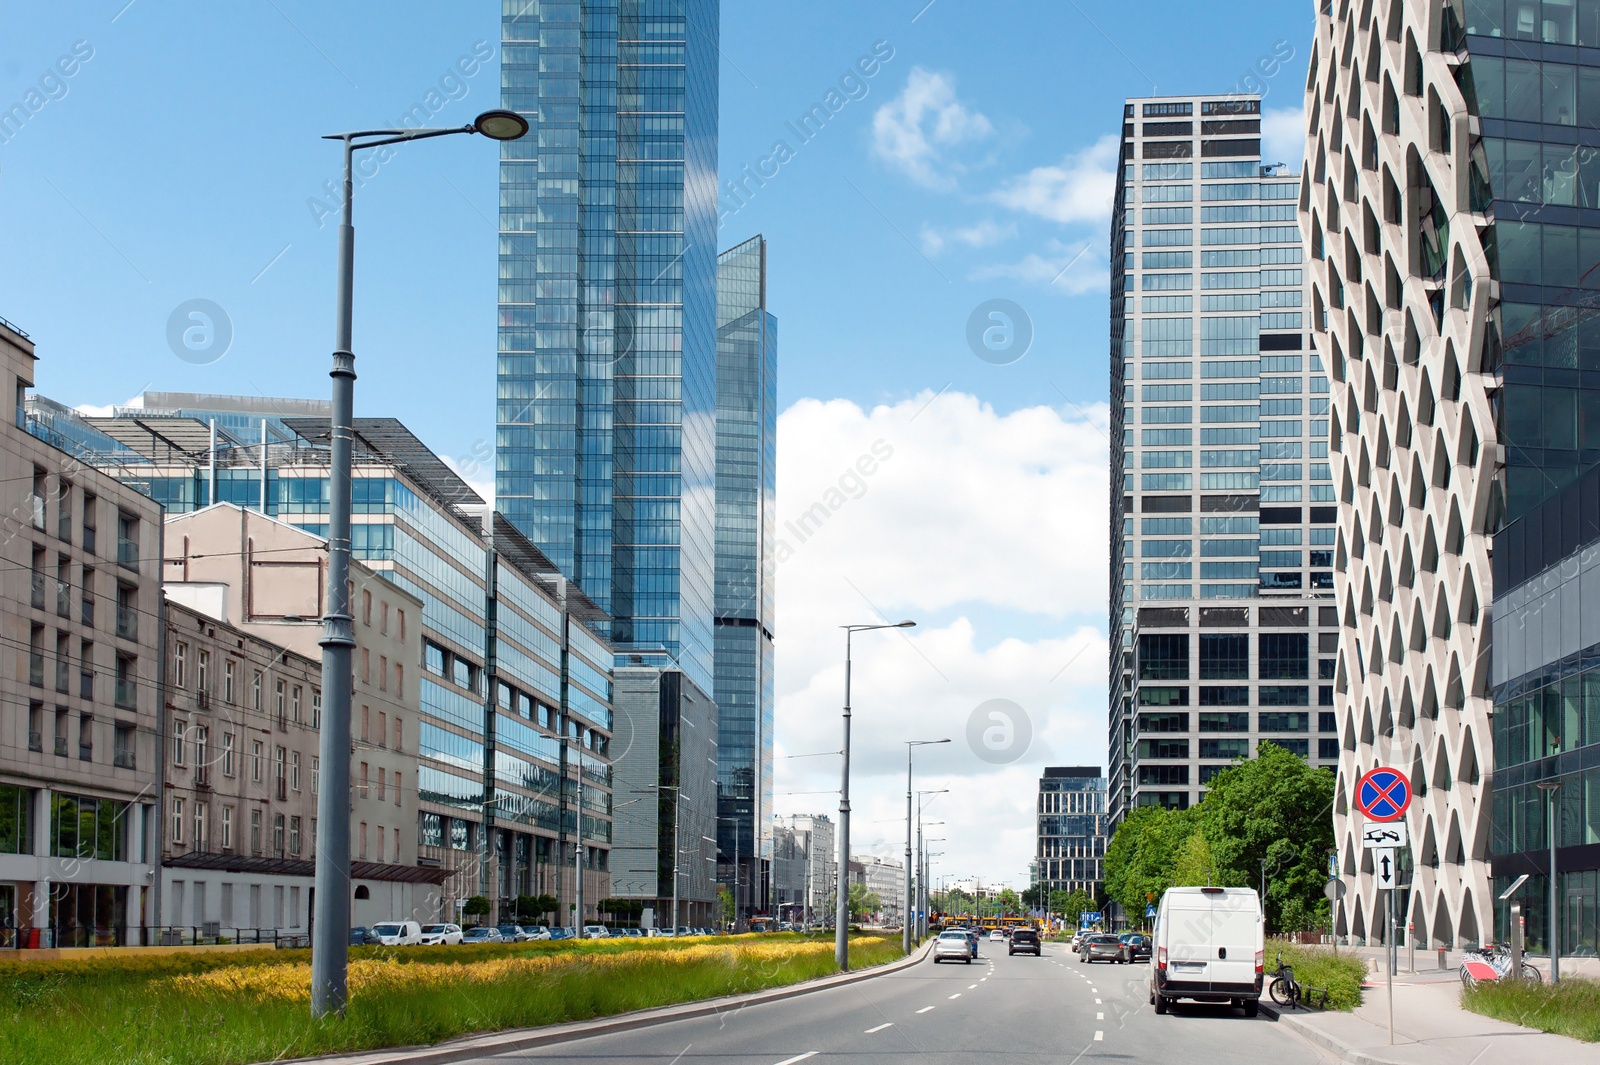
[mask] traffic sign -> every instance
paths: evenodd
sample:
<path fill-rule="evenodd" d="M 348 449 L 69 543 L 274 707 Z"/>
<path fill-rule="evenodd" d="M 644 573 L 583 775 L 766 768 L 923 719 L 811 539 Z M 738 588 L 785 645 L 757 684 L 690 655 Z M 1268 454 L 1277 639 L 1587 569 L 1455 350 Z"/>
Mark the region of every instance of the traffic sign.
<path fill-rule="evenodd" d="M 1087 927 L 1100 923 L 1102 919 L 1102 915 L 1100 911 L 1082 911 L 1080 914 L 1080 927 Z"/>
<path fill-rule="evenodd" d="M 1355 804 L 1368 820 L 1380 822 L 1396 821 L 1403 817 L 1411 799 L 1411 789 L 1408 779 L 1401 771 L 1387 767 L 1378 767 L 1364 774 L 1357 783 L 1355 791 Z"/>
<path fill-rule="evenodd" d="M 1336 878 L 1330 878 L 1325 882 L 1324 889 L 1325 896 L 1331 901 L 1336 901 L 1343 898 L 1347 890 L 1343 880 Z"/>
<path fill-rule="evenodd" d="M 1155 918 L 1157 915 L 1157 908 L 1153 905 L 1148 905 L 1145 914 L 1146 918 Z"/>
<path fill-rule="evenodd" d="M 1405 821 L 1371 823 L 1364 827 L 1362 837 L 1363 847 L 1367 849 L 1377 849 L 1398 847 L 1407 845 L 1407 829 Z"/>
<path fill-rule="evenodd" d="M 1396 886 L 1398 869 L 1395 857 L 1395 851 L 1391 848 L 1373 850 L 1374 869 L 1377 875 L 1377 882 L 1376 886 L 1380 889 L 1392 889 Z"/>

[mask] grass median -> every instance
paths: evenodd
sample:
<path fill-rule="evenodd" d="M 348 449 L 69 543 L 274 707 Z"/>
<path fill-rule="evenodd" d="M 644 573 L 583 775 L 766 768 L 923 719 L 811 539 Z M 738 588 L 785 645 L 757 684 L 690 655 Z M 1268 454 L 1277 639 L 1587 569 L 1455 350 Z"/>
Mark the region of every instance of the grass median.
<path fill-rule="evenodd" d="M 1492 1018 L 1589 1042 L 1600 1042 L 1600 982 L 1581 978 L 1564 977 L 1557 985 L 1512 980 L 1503 982 L 1481 983 L 1462 992 L 1462 1005 L 1467 1009 Z"/>
<path fill-rule="evenodd" d="M 336 1052 L 434 1043 L 466 1034 L 545 1025 L 788 985 L 835 972 L 832 939 L 767 935 L 673 940 L 563 942 L 470 946 L 351 949 L 349 1015 L 342 1021 L 313 1021 L 309 1015 L 310 952 L 265 950 L 234 954 L 184 954 L 0 966 L 0 1061 L 15 1065 L 231 1065 Z M 900 940 L 864 935 L 852 939 L 852 968 L 881 964 L 900 957 Z"/>

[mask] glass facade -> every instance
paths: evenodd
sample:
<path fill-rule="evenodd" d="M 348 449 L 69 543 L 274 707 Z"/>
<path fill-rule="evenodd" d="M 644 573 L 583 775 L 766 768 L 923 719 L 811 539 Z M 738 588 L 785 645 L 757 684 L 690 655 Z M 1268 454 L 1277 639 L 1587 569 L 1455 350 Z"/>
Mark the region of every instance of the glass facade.
<path fill-rule="evenodd" d="M 1107 780 L 1098 767 L 1048 767 L 1040 780 L 1037 808 L 1036 881 L 1049 892 L 1083 890 L 1093 898 L 1098 895 L 1103 881 L 1103 860 L 1108 837 L 1106 807 Z"/>
<path fill-rule="evenodd" d="M 1311 669 L 1325 670 L 1331 697 L 1333 655 L 1313 665 L 1309 651 L 1324 613 L 1300 607 L 1296 634 L 1258 634 L 1269 619 L 1256 606 L 1277 599 L 1318 599 L 1332 595 L 1336 505 L 1329 455 L 1329 379 L 1321 358 L 1310 348 L 1297 200 L 1300 178 L 1260 158 L 1260 100 L 1252 97 L 1135 100 L 1125 104 L 1123 149 L 1112 225 L 1111 400 L 1113 413 L 1112 644 L 1109 678 L 1109 805 L 1113 822 L 1135 804 L 1188 806 L 1217 767 L 1192 764 L 1198 745 L 1162 746 L 1160 757 L 1138 742 L 1140 707 L 1192 696 L 1171 681 L 1309 678 Z M 1238 687 L 1244 705 L 1255 705 L 1250 686 Z M 1260 703 L 1285 696 L 1260 689 Z M 1299 664 L 1285 675 L 1285 655 Z"/>
<path fill-rule="evenodd" d="M 607 634 L 620 647 L 658 666 L 676 665 L 709 692 L 713 675 L 714 564 L 717 66 L 718 6 L 715 0 L 509 3 L 503 13 L 502 104 L 530 120 L 530 135 L 502 145 L 495 505 L 611 618 Z"/>
<path fill-rule="evenodd" d="M 715 686 L 718 709 L 718 838 L 720 879 L 733 886 L 740 915 L 748 912 L 760 894 L 759 860 L 770 857 L 771 843 L 764 830 L 771 816 L 774 721 L 774 626 L 777 322 L 766 309 L 766 256 L 764 239 L 756 237 L 722 253 L 718 260 L 716 562 L 716 613 Z"/>

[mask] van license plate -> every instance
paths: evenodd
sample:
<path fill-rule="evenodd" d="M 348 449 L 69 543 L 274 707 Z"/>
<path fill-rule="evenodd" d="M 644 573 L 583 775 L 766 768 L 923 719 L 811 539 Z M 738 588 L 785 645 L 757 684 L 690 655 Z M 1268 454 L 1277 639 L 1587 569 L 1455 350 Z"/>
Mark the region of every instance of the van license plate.
<path fill-rule="evenodd" d="M 1206 968 L 1206 962 L 1175 962 L 1173 966 L 1176 971 L 1183 972 L 1204 972 Z"/>

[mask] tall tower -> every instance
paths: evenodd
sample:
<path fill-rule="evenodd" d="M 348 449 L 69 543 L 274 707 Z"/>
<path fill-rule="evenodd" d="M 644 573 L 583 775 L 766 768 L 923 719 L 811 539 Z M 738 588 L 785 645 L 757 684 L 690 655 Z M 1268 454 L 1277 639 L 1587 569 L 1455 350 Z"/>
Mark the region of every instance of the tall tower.
<path fill-rule="evenodd" d="M 1113 499 L 1108 812 L 1113 824 L 1138 804 L 1184 809 L 1200 800 L 1211 777 L 1267 740 L 1331 768 L 1339 759 L 1333 703 L 1334 656 L 1333 563 L 1336 505 L 1328 455 L 1329 381 L 1323 362 L 1308 341 L 1301 240 L 1296 207 L 1300 179 L 1261 157 L 1259 97 L 1202 95 L 1129 100 L 1123 115 L 1123 146 L 1112 226 L 1111 378 Z"/>
<path fill-rule="evenodd" d="M 497 372 L 496 507 L 613 618 L 609 635 L 629 663 L 677 668 L 708 696 L 713 683 L 718 44 L 717 0 L 557 0 L 507 6 L 503 15 L 502 104 L 529 119 L 531 135 L 504 146 L 501 164 L 499 343 Z"/>
<path fill-rule="evenodd" d="M 718 264 L 715 686 L 718 709 L 718 841 L 720 878 L 734 894 L 738 917 L 769 909 L 763 890 L 762 864 L 772 856 L 765 832 L 771 816 L 775 689 L 774 648 L 777 320 L 766 308 L 766 242 L 758 235 L 720 254 Z"/>

